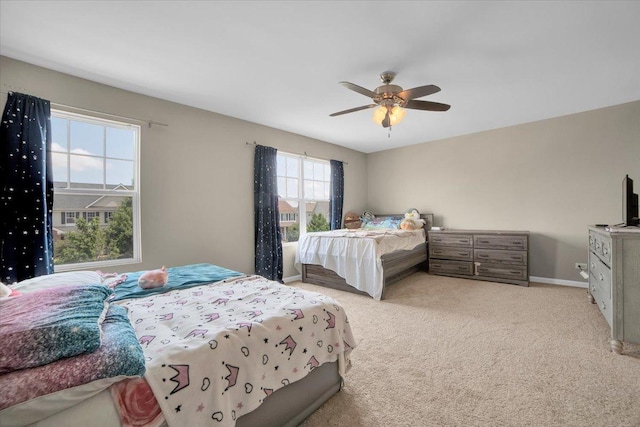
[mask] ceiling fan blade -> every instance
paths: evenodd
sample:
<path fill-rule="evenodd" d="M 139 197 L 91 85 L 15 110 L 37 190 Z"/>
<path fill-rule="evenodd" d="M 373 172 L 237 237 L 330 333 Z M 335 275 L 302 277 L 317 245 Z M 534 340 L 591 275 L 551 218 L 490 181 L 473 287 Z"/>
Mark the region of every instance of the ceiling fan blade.
<path fill-rule="evenodd" d="M 442 89 L 435 85 L 426 85 L 424 86 L 417 87 L 405 90 L 399 93 L 398 96 L 406 100 L 410 100 L 433 94 L 438 92 Z"/>
<path fill-rule="evenodd" d="M 345 114 L 354 112 L 366 109 L 377 107 L 377 104 L 371 104 L 367 105 L 337 112 L 329 115 L 332 117 Z"/>
<path fill-rule="evenodd" d="M 445 111 L 449 110 L 451 106 L 447 104 L 444 104 L 435 102 L 414 100 L 409 100 L 405 106 L 405 108 L 430 111 Z"/>
<path fill-rule="evenodd" d="M 386 128 L 390 127 L 390 113 L 388 109 L 387 111 L 384 120 L 382 121 L 382 125 L 385 129 Z"/>
<path fill-rule="evenodd" d="M 340 84 L 347 88 L 366 96 L 372 98 L 372 99 L 378 95 L 374 92 L 362 87 L 355 84 L 349 82 L 343 81 L 344 82 L 340 82 Z"/>

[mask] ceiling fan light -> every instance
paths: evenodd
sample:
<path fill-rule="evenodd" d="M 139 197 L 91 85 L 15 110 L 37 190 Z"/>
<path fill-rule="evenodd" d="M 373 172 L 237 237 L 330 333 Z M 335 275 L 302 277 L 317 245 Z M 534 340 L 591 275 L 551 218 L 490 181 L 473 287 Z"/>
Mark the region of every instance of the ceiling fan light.
<path fill-rule="evenodd" d="M 390 123 L 392 126 L 400 123 L 404 118 L 406 114 L 406 110 L 402 108 L 399 106 L 394 106 L 391 111 L 390 116 Z"/>
<path fill-rule="evenodd" d="M 380 106 L 381 107 L 376 108 L 373 113 L 372 119 L 376 124 L 381 125 L 386 115 L 387 109 L 388 108 L 384 107 Z"/>

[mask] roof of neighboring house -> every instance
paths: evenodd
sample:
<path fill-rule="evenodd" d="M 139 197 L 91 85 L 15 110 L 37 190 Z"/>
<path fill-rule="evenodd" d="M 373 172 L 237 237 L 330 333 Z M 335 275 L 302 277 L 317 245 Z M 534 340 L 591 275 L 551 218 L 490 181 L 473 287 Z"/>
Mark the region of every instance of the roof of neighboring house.
<path fill-rule="evenodd" d="M 295 213 L 297 212 L 297 208 L 292 207 L 287 201 L 279 198 L 278 203 L 278 208 L 280 213 Z"/>
<path fill-rule="evenodd" d="M 54 205 L 53 209 L 57 211 L 76 210 L 84 210 L 88 209 L 99 210 L 116 210 L 120 205 L 126 196 L 106 196 L 84 195 L 54 194 Z"/>

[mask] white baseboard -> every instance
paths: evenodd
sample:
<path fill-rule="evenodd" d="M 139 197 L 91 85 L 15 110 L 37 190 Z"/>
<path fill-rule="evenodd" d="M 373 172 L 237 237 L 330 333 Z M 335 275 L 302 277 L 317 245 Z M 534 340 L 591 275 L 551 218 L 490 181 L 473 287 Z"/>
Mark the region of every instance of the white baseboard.
<path fill-rule="evenodd" d="M 286 283 L 297 281 L 300 281 L 301 279 L 301 275 L 296 275 L 298 276 L 293 276 L 285 278 L 283 278 L 283 282 Z"/>
<path fill-rule="evenodd" d="M 530 276 L 529 280 L 532 282 L 548 284 L 576 287 L 588 289 L 588 282 L 564 280 L 560 279 L 549 278 Z"/>
<path fill-rule="evenodd" d="M 588 288 L 588 282 L 576 281 L 564 280 L 560 279 L 531 276 L 530 277 L 530 282 L 567 286 L 583 288 Z M 291 276 L 292 277 L 283 278 L 283 283 L 288 283 L 301 280 L 301 275 Z"/>

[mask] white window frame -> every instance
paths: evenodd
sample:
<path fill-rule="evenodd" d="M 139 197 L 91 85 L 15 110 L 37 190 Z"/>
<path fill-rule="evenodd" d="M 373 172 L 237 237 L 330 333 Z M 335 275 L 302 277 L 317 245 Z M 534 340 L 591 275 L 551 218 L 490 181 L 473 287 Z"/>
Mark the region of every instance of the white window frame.
<path fill-rule="evenodd" d="M 283 156 L 296 159 L 298 164 L 298 198 L 285 197 L 284 200 L 294 200 L 298 201 L 298 207 L 297 218 L 299 218 L 299 237 L 307 233 L 307 223 L 306 206 L 308 202 L 330 202 L 330 199 L 309 199 L 305 198 L 304 187 L 304 160 L 307 160 L 330 165 L 329 160 L 314 158 L 297 154 L 287 153 L 288 152 L 278 151 L 276 156 Z M 283 246 L 297 245 L 297 241 L 293 242 L 283 242 Z M 329 177 L 329 184 L 331 181 L 331 177 Z"/>
<path fill-rule="evenodd" d="M 134 181 L 133 190 L 84 189 L 78 188 L 54 188 L 54 200 L 55 193 L 73 195 L 112 195 L 132 197 L 133 257 L 115 260 L 95 261 L 58 265 L 54 265 L 54 272 L 61 272 L 82 269 L 94 269 L 102 267 L 116 266 L 140 263 L 142 258 L 140 215 L 140 156 L 141 126 L 130 123 L 115 121 L 92 116 L 51 109 L 51 117 L 56 117 L 93 124 L 131 130 L 135 130 L 134 165 Z M 70 129 L 67 127 L 67 144 L 70 144 Z M 67 182 L 71 177 L 69 168 L 67 174 Z M 103 159 L 109 159 L 104 151 Z M 70 167 L 69 161 L 66 168 Z"/>
<path fill-rule="evenodd" d="M 77 217 L 76 212 L 74 211 L 65 211 L 65 220 L 64 225 L 72 224 L 75 225 L 75 221 Z"/>

